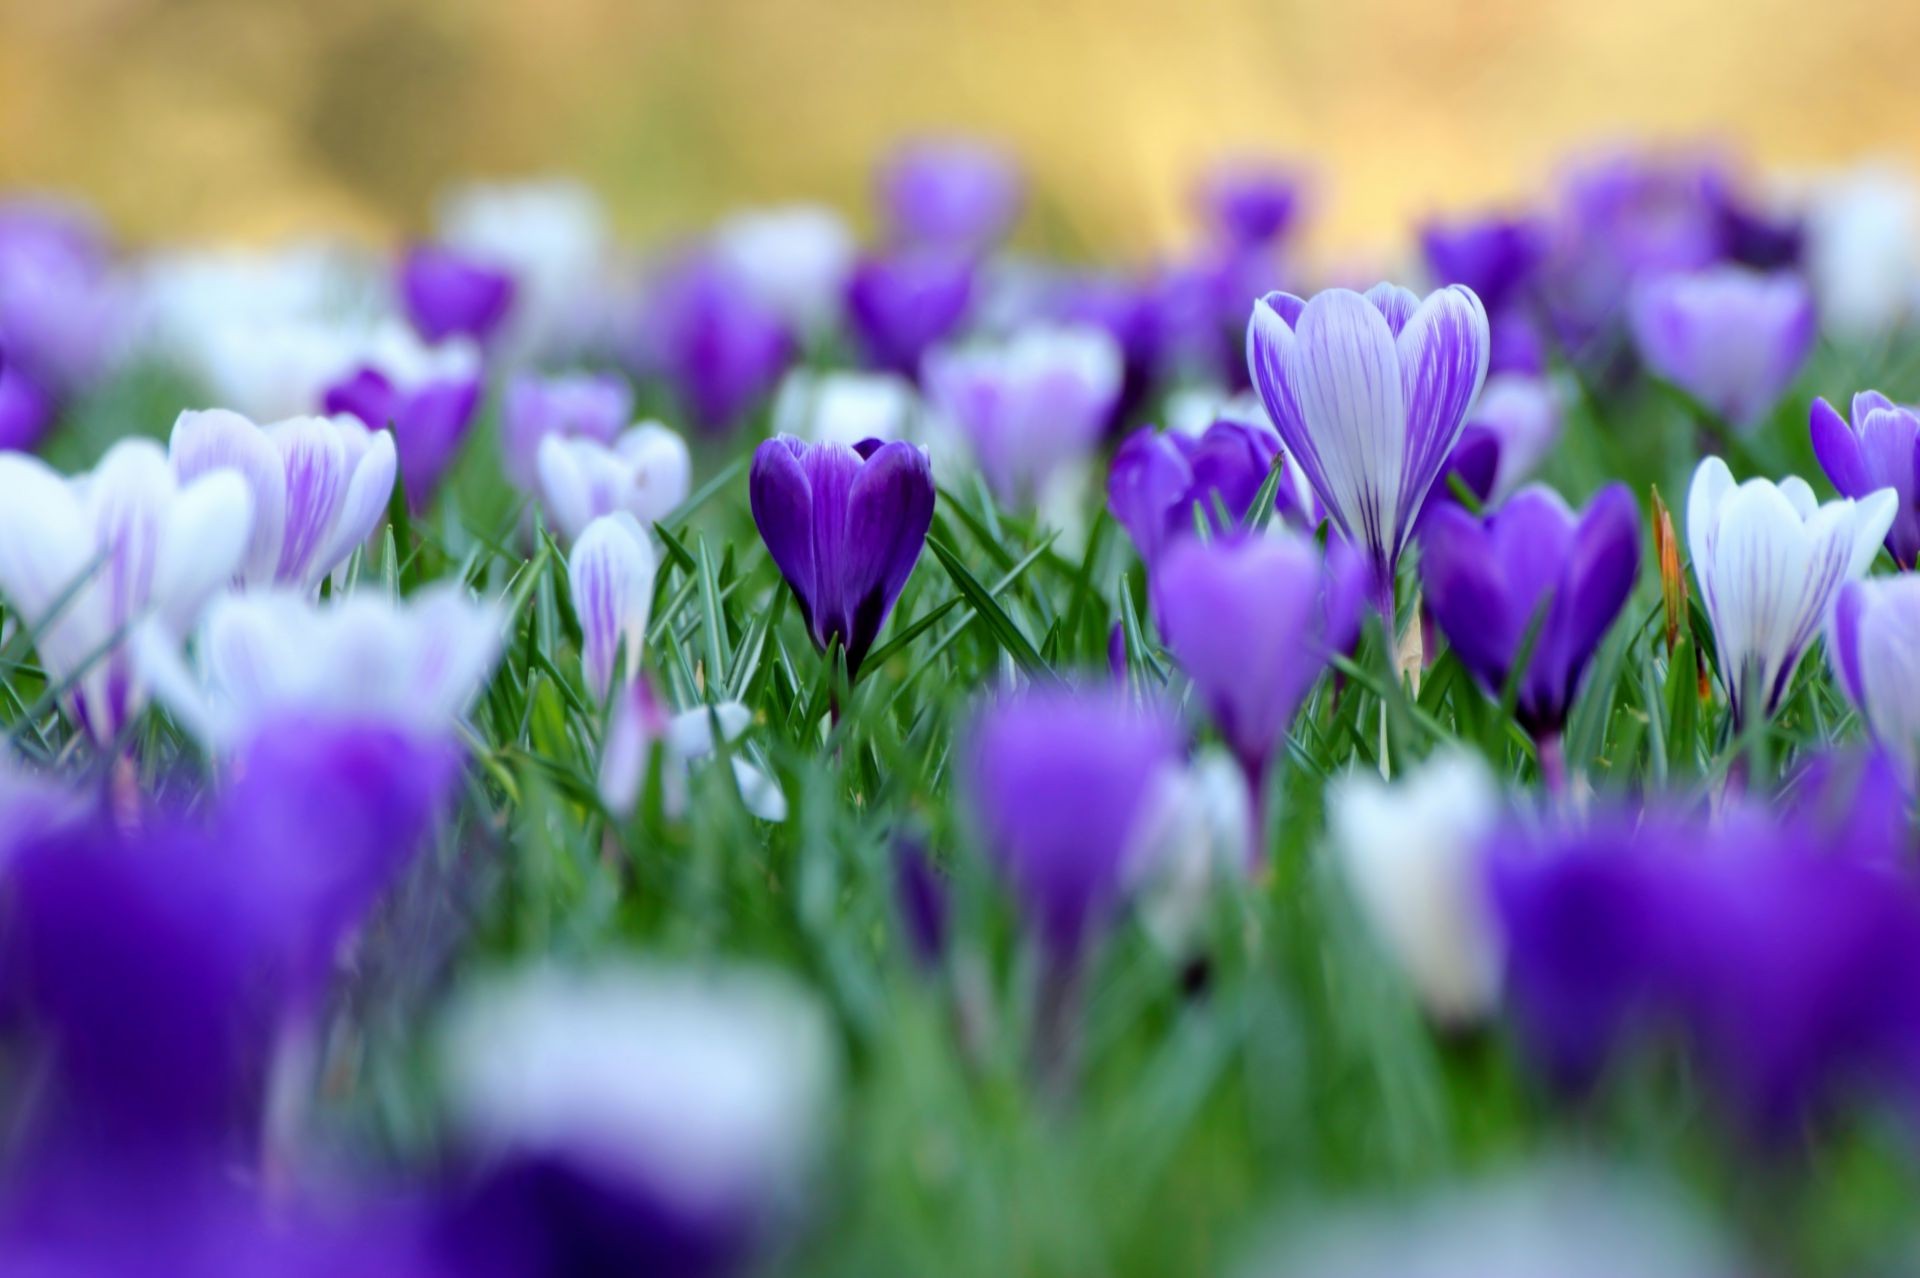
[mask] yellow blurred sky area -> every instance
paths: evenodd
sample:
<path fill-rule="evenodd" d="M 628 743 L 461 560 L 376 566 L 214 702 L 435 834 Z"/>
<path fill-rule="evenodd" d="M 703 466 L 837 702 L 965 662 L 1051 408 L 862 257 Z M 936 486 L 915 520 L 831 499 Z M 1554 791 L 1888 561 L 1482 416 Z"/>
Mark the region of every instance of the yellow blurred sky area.
<path fill-rule="evenodd" d="M 1920 4 L 1865 0 L 1553 0 L 1321 0 L 1049 0 L 418 0 L 0 0 L 0 185 L 54 188 L 90 197 L 133 236 L 263 236 L 336 227 L 389 236 L 424 224 L 436 188 L 459 177 L 576 172 L 608 196 L 621 228 L 639 236 L 686 231 L 734 203 L 817 197 L 864 214 L 870 160 L 903 130 L 966 129 L 1007 139 L 1037 178 L 1033 234 L 1048 243 L 1139 254 L 1175 241 L 1189 226 L 1188 180 L 1207 157 L 1247 149 L 1300 158 L 1317 177 L 1319 241 L 1337 248 L 1390 246 L 1418 214 L 1512 198 L 1543 179 L 1566 147 L 1606 136 L 1718 137 L 1765 164 L 1803 170 L 1867 156 L 1920 160 Z"/>

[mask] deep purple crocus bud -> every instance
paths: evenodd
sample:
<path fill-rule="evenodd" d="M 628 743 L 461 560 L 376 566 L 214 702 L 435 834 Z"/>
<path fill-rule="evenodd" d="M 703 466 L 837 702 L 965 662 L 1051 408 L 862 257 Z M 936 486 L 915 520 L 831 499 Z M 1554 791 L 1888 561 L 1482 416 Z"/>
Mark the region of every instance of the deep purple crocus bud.
<path fill-rule="evenodd" d="M 1458 508 L 1463 504 L 1455 485 L 1463 486 L 1478 506 L 1484 507 L 1491 503 L 1501 456 L 1499 439 L 1489 430 L 1469 423 L 1450 453 L 1428 500 L 1415 521 L 1416 534 L 1423 535 L 1437 511 L 1443 508 Z"/>
<path fill-rule="evenodd" d="M 847 312 L 866 365 L 917 380 L 924 356 L 933 346 L 958 332 L 968 315 L 975 293 L 975 262 L 962 255 L 923 249 L 861 259 L 848 282 Z"/>
<path fill-rule="evenodd" d="M 1722 267 L 1691 275 L 1675 275 L 1647 281 L 1634 291 L 1630 314 L 1632 333 L 1643 362 L 1657 375 L 1681 388 L 1736 431 L 1752 430 L 1790 387 L 1812 350 L 1817 334 L 1813 299 L 1805 283 L 1793 275 L 1762 275 L 1740 268 Z"/>
<path fill-rule="evenodd" d="M 1881 489 L 1893 489 L 1899 502 L 1884 544 L 1901 570 L 1913 570 L 1920 557 L 1920 412 L 1895 404 L 1877 391 L 1864 391 L 1853 396 L 1851 425 L 1823 398 L 1814 400 L 1809 418 L 1813 450 L 1829 480 L 1843 497 L 1862 499 Z"/>
<path fill-rule="evenodd" d="M 1017 218 L 1024 197 L 1023 180 L 1017 163 L 1006 151 L 982 141 L 957 137 L 916 139 L 902 144 L 879 168 L 876 178 L 878 202 L 895 243 L 972 252 L 990 248 L 1008 232 Z"/>
<path fill-rule="evenodd" d="M 733 268 L 711 253 L 696 253 L 669 264 L 654 282 L 643 321 L 643 360 L 667 378 L 691 419 L 703 429 L 715 432 L 729 430 L 769 397 L 794 357 L 795 339 L 780 319 Z"/>
<path fill-rule="evenodd" d="M 1426 604 L 1462 662 L 1492 696 L 1499 697 L 1530 633 L 1534 640 L 1519 689 L 1516 714 L 1523 727 L 1537 737 L 1557 735 L 1563 727 L 1589 660 L 1632 592 L 1639 566 L 1638 514 L 1629 491 L 1619 483 L 1603 489 L 1578 517 L 1551 488 L 1526 487 L 1497 511 L 1480 520 L 1456 507 L 1435 509 L 1424 532 L 1422 570 Z"/>
<path fill-rule="evenodd" d="M 1461 433 L 1488 366 L 1490 337 L 1486 314 L 1473 291 L 1454 285 L 1421 299 L 1404 289 L 1381 283 L 1364 295 L 1343 289 L 1326 290 L 1310 300 L 1275 292 L 1256 303 L 1247 333 L 1247 358 L 1254 383 L 1291 459 L 1297 462 L 1345 539 L 1368 556 L 1375 604 L 1389 620 L 1394 616 L 1394 572 L 1418 515 Z"/>
<path fill-rule="evenodd" d="M 430 504 L 445 473 L 453 464 L 477 415 L 483 388 L 478 352 L 470 343 L 458 340 L 430 349 L 395 339 L 322 392 L 321 408 L 324 413 L 354 415 L 372 431 L 391 429 L 400 472 L 410 508 L 419 513 Z"/>
<path fill-rule="evenodd" d="M 406 252 L 399 267 L 399 288 L 409 321 L 425 341 L 436 343 L 455 335 L 485 342 L 495 333 L 510 311 L 514 296 L 514 281 L 509 274 L 476 261 L 452 249 L 433 245 L 417 245 Z"/>
<path fill-rule="evenodd" d="M 1213 229 L 1231 243 L 1247 247 L 1262 247 L 1284 237 L 1294 224 L 1302 203 L 1300 175 L 1281 165 L 1244 157 L 1226 160 L 1214 165 L 1198 185 L 1198 202 Z"/>
<path fill-rule="evenodd" d="M 1058 969 L 1071 969 L 1120 906 L 1145 846 L 1163 785 L 1180 764 L 1180 736 L 1174 720 L 1159 706 L 1139 706 L 1120 688 L 1109 685 L 1095 689 L 1037 688 L 996 698 L 980 714 L 972 730 L 964 783 L 989 856 L 1009 886 L 1028 930 Z"/>
<path fill-rule="evenodd" d="M 57 412 L 55 400 L 14 362 L 8 361 L 0 351 L 0 450 L 28 452 L 33 450 L 54 422 Z"/>
<path fill-rule="evenodd" d="M 1305 697 L 1332 655 L 1350 648 L 1357 637 L 1364 598 L 1365 564 L 1342 544 L 1325 558 L 1314 541 L 1288 530 L 1276 530 L 1263 538 L 1236 536 L 1208 543 L 1192 537 L 1171 544 L 1157 563 L 1151 585 L 1155 617 L 1177 662 L 1193 683 L 1220 732 L 1241 763 L 1255 790 Z"/>
<path fill-rule="evenodd" d="M 1141 560 L 1149 565 L 1156 561 L 1165 545 L 1179 531 L 1173 523 L 1182 497 L 1193 485 L 1192 455 L 1198 443 L 1193 437 L 1144 426 L 1130 434 L 1114 453 L 1107 480 L 1108 511 L 1129 535 Z"/>
<path fill-rule="evenodd" d="M 1545 228 L 1533 216 L 1493 216 L 1452 221 L 1430 220 L 1420 231 L 1421 248 L 1434 283 L 1439 285 L 1458 284 L 1467 286 L 1479 297 L 1489 313 L 1497 316 L 1522 299 L 1534 282 L 1549 250 Z"/>
<path fill-rule="evenodd" d="M 799 604 L 812 639 L 824 653 L 836 639 L 845 653 L 849 676 L 854 678 L 917 562 L 931 524 L 935 494 L 930 462 L 919 446 L 900 441 L 880 445 L 871 440 L 856 449 L 838 444 L 810 444 L 787 435 L 763 442 L 755 452 L 749 481 L 752 513 L 763 540 Z"/>

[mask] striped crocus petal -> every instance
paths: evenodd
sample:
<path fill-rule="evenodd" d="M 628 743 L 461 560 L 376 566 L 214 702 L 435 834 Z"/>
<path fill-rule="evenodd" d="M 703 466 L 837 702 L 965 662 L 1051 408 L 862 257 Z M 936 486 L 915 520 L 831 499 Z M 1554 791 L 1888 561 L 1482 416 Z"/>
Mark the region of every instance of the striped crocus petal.
<path fill-rule="evenodd" d="M 621 663 L 622 678 L 632 679 L 639 669 L 659 561 L 645 532 L 629 513 L 619 512 L 594 519 L 581 534 L 568 558 L 570 593 L 582 633 L 583 665 L 589 687 L 597 697 L 606 697 L 615 684 L 616 663 Z"/>
<path fill-rule="evenodd" d="M 1470 409 L 1485 380 L 1490 354 L 1490 329 L 1479 299 L 1465 287 L 1452 286 L 1431 294 L 1407 320 L 1395 338 L 1407 418 L 1405 460 L 1398 490 L 1396 554 L 1401 549 L 1446 459 L 1460 438 Z"/>
<path fill-rule="evenodd" d="M 1851 582 L 1842 588 L 1828 631 L 1828 655 L 1840 683 L 1866 720 L 1876 739 L 1902 763 L 1910 787 L 1920 771 L 1920 578 L 1902 575 Z"/>
<path fill-rule="evenodd" d="M 168 454 L 176 478 L 183 484 L 220 469 L 238 472 L 252 494 L 255 516 L 241 575 L 247 582 L 271 581 L 283 552 L 288 496 L 282 457 L 260 428 L 239 413 L 220 409 L 180 413 L 169 437 Z"/>

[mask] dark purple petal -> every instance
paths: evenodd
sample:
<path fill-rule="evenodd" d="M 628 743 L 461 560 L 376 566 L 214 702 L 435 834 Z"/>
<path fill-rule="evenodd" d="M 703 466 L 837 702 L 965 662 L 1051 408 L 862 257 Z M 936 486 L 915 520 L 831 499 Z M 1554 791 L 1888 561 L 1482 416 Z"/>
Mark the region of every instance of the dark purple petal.
<path fill-rule="evenodd" d="M 1261 247 L 1285 236 L 1294 222 L 1300 207 L 1300 180 L 1294 172 L 1282 166 L 1241 159 L 1224 162 L 1216 166 L 1199 186 L 1199 203 L 1219 234 L 1238 244 Z"/>
<path fill-rule="evenodd" d="M 850 674 L 856 673 L 904 587 L 924 546 L 935 504 L 935 490 L 927 455 L 917 446 L 900 440 L 883 446 L 861 465 L 848 494 L 840 569 L 844 576 L 843 596 L 852 605 L 845 639 Z"/>
<path fill-rule="evenodd" d="M 0 361 L 0 450 L 31 452 L 52 425 L 56 415 L 56 406 L 53 398 L 14 363 Z"/>
<path fill-rule="evenodd" d="M 1545 228 L 1534 218 L 1497 216 L 1452 222 L 1429 222 L 1420 232 L 1422 249 L 1435 285 L 1461 284 L 1472 290 L 1490 313 L 1499 314 L 1530 288 L 1546 256 L 1548 246 Z"/>
<path fill-rule="evenodd" d="M 1833 658 L 1849 699 L 1858 707 L 1865 702 L 1859 659 L 1859 620 L 1866 601 L 1867 586 L 1858 581 L 1850 581 L 1843 585 L 1836 597 L 1832 622 Z"/>
<path fill-rule="evenodd" d="M 410 507 L 417 512 L 426 508 L 455 459 L 476 416 L 482 388 L 477 378 L 430 382 L 405 397 L 393 427 L 396 452 Z"/>
<path fill-rule="evenodd" d="M 965 256 L 923 251 L 863 259 L 856 267 L 848 283 L 847 311 L 868 365 L 917 379 L 924 356 L 933 346 L 959 331 L 974 300 L 975 263 Z"/>
<path fill-rule="evenodd" d="M 1150 565 L 1156 560 L 1166 539 L 1169 514 L 1193 484 L 1193 470 L 1188 458 L 1194 444 L 1184 436 L 1159 432 L 1150 426 L 1137 429 L 1121 443 L 1112 460 L 1107 487 L 1108 509 L 1126 531 L 1142 561 Z"/>
<path fill-rule="evenodd" d="M 505 320 L 515 295 L 512 277 L 474 261 L 453 250 L 437 246 L 417 246 L 407 251 L 400 269 L 400 289 L 409 320 L 425 340 L 436 343 L 452 336 L 467 336 L 484 343 Z"/>
<path fill-rule="evenodd" d="M 755 451 L 749 482 L 750 506 L 757 528 L 773 560 L 796 595 L 811 633 L 813 626 L 813 601 L 816 597 L 813 530 L 814 524 L 813 497 L 807 469 L 802 460 L 807 446 L 798 439 L 784 436 L 763 442 Z"/>

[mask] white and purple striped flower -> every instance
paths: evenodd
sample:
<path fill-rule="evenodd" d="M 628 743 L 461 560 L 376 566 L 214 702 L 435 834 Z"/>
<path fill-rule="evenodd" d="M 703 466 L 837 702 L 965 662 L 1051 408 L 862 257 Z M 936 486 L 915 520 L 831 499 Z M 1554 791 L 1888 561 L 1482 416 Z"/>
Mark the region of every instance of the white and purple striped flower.
<path fill-rule="evenodd" d="M 1778 484 L 1758 477 L 1737 485 L 1724 461 L 1708 456 L 1695 471 L 1688 499 L 1687 534 L 1694 571 L 1717 644 L 1719 676 L 1737 723 L 1746 723 L 1752 714 L 1769 715 L 1777 705 L 1808 646 L 1821 629 L 1843 584 L 1867 571 L 1894 517 L 1898 497 L 1886 488 L 1859 500 L 1842 498 L 1820 506 L 1805 481 L 1792 476 Z"/>
<path fill-rule="evenodd" d="M 620 511 L 591 520 L 575 542 L 568 560 L 569 584 L 573 606 L 582 632 L 582 662 L 590 691 L 604 699 L 615 686 L 616 662 L 624 651 L 620 677 L 631 681 L 639 672 L 659 559 L 648 535 L 629 512 Z"/>
<path fill-rule="evenodd" d="M 1920 412 L 1893 403 L 1878 391 L 1864 391 L 1853 396 L 1851 424 L 1824 399 L 1815 399 L 1810 412 L 1810 438 L 1816 457 L 1840 496 L 1861 499 L 1885 487 L 1896 492 L 1898 507 L 1885 543 L 1897 566 L 1910 571 L 1920 560 L 1920 444 Z"/>
<path fill-rule="evenodd" d="M 661 809 L 667 817 L 678 820 L 687 810 L 693 766 L 711 757 L 721 743 L 732 745 L 748 731 L 754 714 L 738 700 L 698 706 L 674 714 L 664 705 L 643 672 L 615 695 L 603 745 L 598 778 L 599 794 L 608 811 L 625 818 L 638 804 L 656 746 L 661 750 Z M 777 781 L 736 750 L 730 761 L 742 807 L 761 820 L 777 823 L 787 819 L 787 801 Z"/>
<path fill-rule="evenodd" d="M 1827 636 L 1828 657 L 1843 689 L 1866 721 L 1876 739 L 1904 765 L 1910 786 L 1920 774 L 1920 577 L 1903 575 L 1850 582 L 1840 589 Z"/>
<path fill-rule="evenodd" d="M 1467 415 L 1485 379 L 1491 346 L 1487 317 L 1476 294 L 1460 285 L 1443 288 L 1424 299 L 1390 284 L 1378 284 L 1364 295 L 1344 289 L 1327 289 L 1308 301 L 1287 293 L 1270 293 L 1255 304 L 1247 332 L 1247 357 L 1253 381 L 1286 447 L 1344 536 L 1365 554 L 1372 570 L 1374 599 L 1386 617 L 1393 614 L 1395 567 L 1414 529 L 1416 518 L 1464 427 Z"/>
<path fill-rule="evenodd" d="M 589 435 L 548 434 L 540 441 L 535 459 L 538 491 L 545 514 L 569 542 L 581 535 L 594 518 L 624 510 L 645 528 L 665 517 L 687 499 L 691 481 L 691 458 L 684 439 L 658 422 L 641 422 L 606 444 Z"/>

